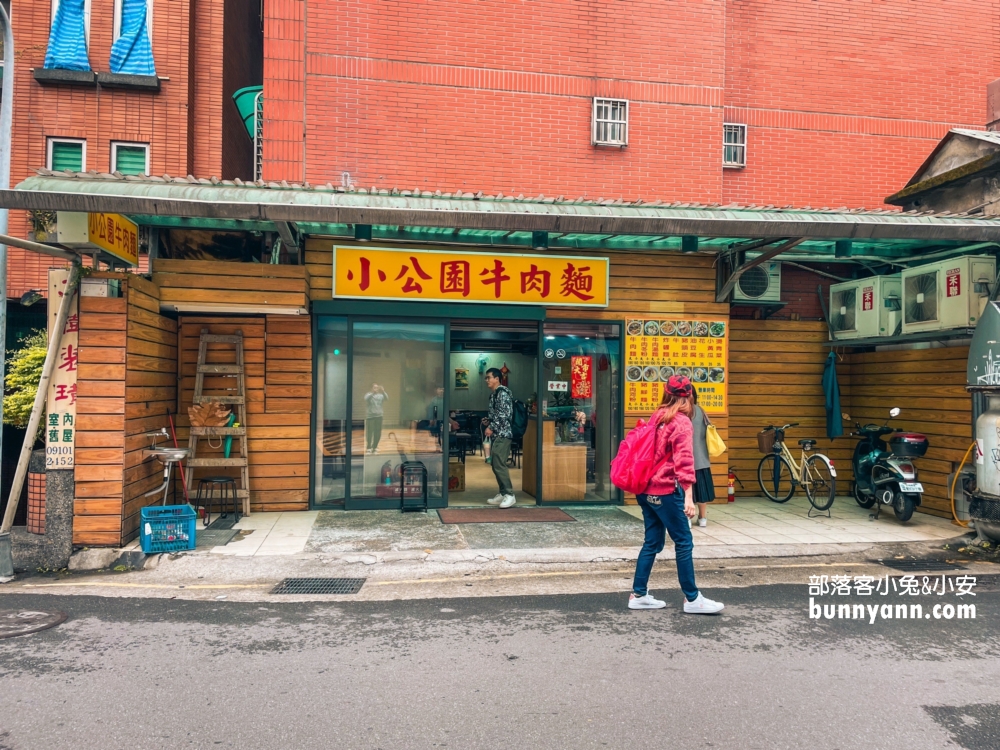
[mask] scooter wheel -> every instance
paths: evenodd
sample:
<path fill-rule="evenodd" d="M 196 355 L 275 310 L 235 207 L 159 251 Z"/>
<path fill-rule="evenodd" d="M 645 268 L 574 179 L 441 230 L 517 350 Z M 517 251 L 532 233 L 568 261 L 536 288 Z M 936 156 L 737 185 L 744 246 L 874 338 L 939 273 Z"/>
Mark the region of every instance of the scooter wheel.
<path fill-rule="evenodd" d="M 893 503 L 893 509 L 897 519 L 901 522 L 906 522 L 910 520 L 914 512 L 916 505 L 913 499 L 902 493 L 898 493 L 895 497 Z"/>
<path fill-rule="evenodd" d="M 874 506 L 876 502 L 876 499 L 874 495 L 865 495 L 861 490 L 857 482 L 853 482 L 853 494 L 856 501 L 860 507 L 868 509 Z"/>

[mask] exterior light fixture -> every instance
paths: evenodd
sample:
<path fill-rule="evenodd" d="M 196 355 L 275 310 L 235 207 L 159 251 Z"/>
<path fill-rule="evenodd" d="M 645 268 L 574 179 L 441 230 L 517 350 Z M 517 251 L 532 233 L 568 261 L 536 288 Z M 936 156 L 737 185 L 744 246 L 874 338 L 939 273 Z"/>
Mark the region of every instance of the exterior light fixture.
<path fill-rule="evenodd" d="M 363 242 L 368 242 L 372 240 L 372 225 L 358 224 L 354 224 L 354 237 L 356 241 Z"/>
<path fill-rule="evenodd" d="M 549 242 L 548 241 L 548 233 L 544 231 L 532 231 L 532 247 L 536 250 L 544 250 L 548 249 Z"/>

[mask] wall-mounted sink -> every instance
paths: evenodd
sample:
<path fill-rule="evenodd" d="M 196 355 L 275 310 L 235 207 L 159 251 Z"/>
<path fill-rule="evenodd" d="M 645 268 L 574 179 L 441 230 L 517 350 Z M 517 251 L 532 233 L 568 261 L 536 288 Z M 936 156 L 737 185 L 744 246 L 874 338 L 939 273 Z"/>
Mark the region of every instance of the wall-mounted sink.
<path fill-rule="evenodd" d="M 145 452 L 145 458 L 153 457 L 166 464 L 185 460 L 190 455 L 190 450 L 186 448 L 159 447 L 148 449 Z"/>

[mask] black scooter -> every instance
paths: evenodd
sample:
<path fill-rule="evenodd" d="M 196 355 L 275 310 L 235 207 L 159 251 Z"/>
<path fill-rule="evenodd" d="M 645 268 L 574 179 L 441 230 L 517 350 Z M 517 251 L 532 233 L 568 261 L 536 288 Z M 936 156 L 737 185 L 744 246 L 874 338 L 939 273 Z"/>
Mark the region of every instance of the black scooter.
<path fill-rule="evenodd" d="M 851 434 L 860 438 L 855 448 L 852 459 L 854 495 L 857 502 L 863 508 L 877 507 L 871 516 L 873 520 L 878 519 L 881 507 L 891 505 L 897 518 L 902 522 L 910 520 L 916 507 L 920 505 L 924 488 L 917 480 L 917 471 L 911 459 L 924 456 L 930 443 L 924 435 L 916 433 L 905 433 L 887 425 L 890 419 L 900 415 L 900 409 L 893 407 L 889 413 L 889 417 L 883 425 L 871 424 L 863 426 L 856 422 L 856 432 Z M 887 444 L 882 438 L 887 435 L 892 435 Z"/>

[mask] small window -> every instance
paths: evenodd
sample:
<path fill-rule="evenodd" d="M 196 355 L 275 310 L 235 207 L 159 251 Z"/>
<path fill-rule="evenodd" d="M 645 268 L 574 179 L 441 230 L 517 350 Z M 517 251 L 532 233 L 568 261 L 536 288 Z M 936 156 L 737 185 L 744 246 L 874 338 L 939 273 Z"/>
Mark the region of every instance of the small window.
<path fill-rule="evenodd" d="M 122 31 L 122 23 L 125 0 L 115 0 L 114 5 L 113 28 L 113 41 L 117 41 L 121 35 Z M 152 38 L 153 14 L 153 0 L 146 0 L 146 26 L 148 35 Z"/>
<path fill-rule="evenodd" d="M 623 147 L 627 145 L 628 125 L 628 102 L 624 100 L 605 99 L 595 98 L 593 102 L 593 118 L 592 141 L 594 145 L 607 145 Z"/>
<path fill-rule="evenodd" d="M 84 0 L 84 27 L 85 39 L 89 48 L 90 38 L 90 33 L 91 11 L 92 0 Z M 54 21 L 60 4 L 60 0 L 51 0 L 51 15 L 50 22 Z M 5 6 L 9 8 L 9 5 Z"/>
<path fill-rule="evenodd" d="M 86 140 L 72 139 L 49 138 L 48 143 L 48 168 L 54 171 L 68 170 L 72 172 L 85 172 L 86 160 Z"/>
<path fill-rule="evenodd" d="M 111 142 L 111 169 L 112 173 L 117 171 L 124 175 L 145 175 L 149 173 L 149 144 Z"/>
<path fill-rule="evenodd" d="M 743 124 L 724 124 L 724 167 L 741 168 L 746 166 L 746 146 L 747 126 Z"/>

